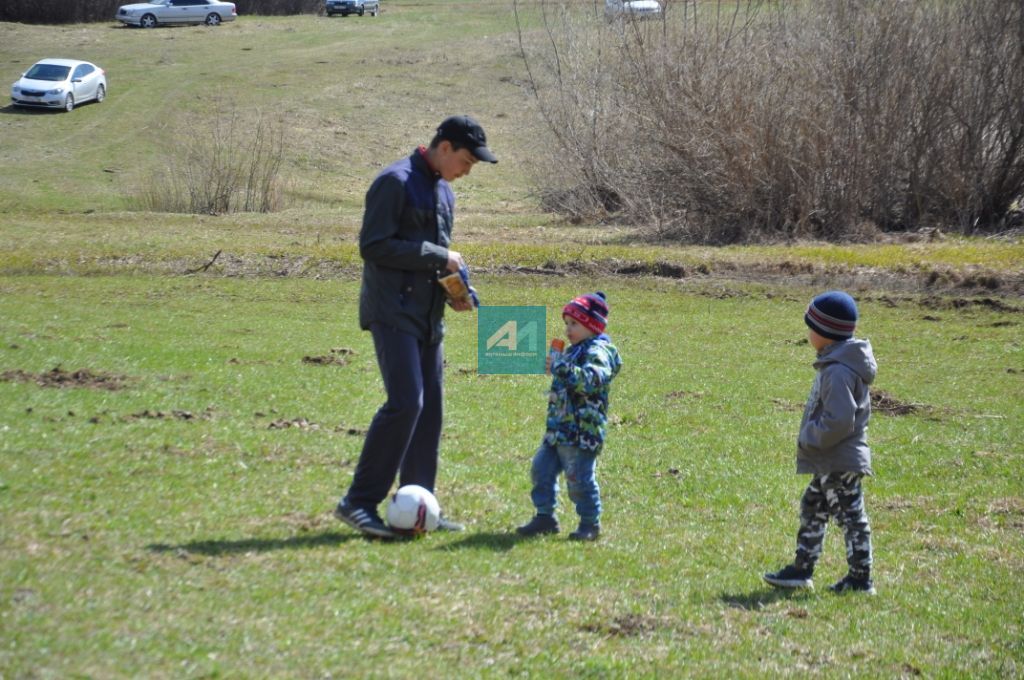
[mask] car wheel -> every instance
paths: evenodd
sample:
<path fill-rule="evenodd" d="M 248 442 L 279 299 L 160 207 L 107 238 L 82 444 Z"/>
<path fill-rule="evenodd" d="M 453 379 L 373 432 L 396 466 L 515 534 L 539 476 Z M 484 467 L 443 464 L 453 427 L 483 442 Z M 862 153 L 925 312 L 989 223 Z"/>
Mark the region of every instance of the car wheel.
<path fill-rule="evenodd" d="M 211 13 L 206 16 L 205 24 L 209 26 L 218 26 L 221 22 L 221 18 L 219 14 L 215 13 Z"/>
<path fill-rule="evenodd" d="M 98 87 L 96 94 L 96 103 L 102 103 L 105 98 L 105 88 L 101 83 Z"/>
<path fill-rule="evenodd" d="M 73 95 L 69 93 L 66 97 L 64 105 L 65 112 L 71 112 L 74 108 L 75 103 Z"/>
<path fill-rule="evenodd" d="M 147 14 L 140 18 L 140 26 L 143 28 L 153 28 L 157 26 L 157 21 L 155 16 L 151 14 Z"/>
<path fill-rule="evenodd" d="M 371 10 L 371 16 L 375 17 L 378 15 L 379 9 L 377 8 L 373 8 L 375 9 Z"/>
<path fill-rule="evenodd" d="M 360 8 L 358 12 L 358 14 L 360 17 L 364 16 L 364 12 L 365 12 L 364 8 Z"/>

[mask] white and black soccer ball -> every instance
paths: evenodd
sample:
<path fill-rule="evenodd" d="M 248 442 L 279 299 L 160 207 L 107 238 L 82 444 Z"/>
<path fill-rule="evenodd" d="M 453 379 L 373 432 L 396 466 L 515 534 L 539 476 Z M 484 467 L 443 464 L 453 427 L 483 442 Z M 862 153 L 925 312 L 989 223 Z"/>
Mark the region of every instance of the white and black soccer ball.
<path fill-rule="evenodd" d="M 393 529 L 414 534 L 419 534 L 434 530 L 438 525 L 440 514 L 439 504 L 434 495 L 426 489 L 417 485 L 407 485 L 398 489 L 392 497 L 387 508 L 386 517 L 388 525 Z"/>

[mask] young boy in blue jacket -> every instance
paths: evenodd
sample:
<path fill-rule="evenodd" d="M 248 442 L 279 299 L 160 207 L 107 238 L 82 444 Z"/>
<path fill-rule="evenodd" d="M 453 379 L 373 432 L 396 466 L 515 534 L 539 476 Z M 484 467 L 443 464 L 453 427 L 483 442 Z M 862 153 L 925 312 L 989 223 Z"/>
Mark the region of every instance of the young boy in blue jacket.
<path fill-rule="evenodd" d="M 563 354 L 547 357 L 547 370 L 553 375 L 544 438 L 533 459 L 531 474 L 533 485 L 531 497 L 537 514 L 526 524 L 515 529 L 519 535 L 528 536 L 558 533 L 559 526 L 554 514 L 557 503 L 558 475 L 564 471 L 569 497 L 574 502 L 580 519 L 578 529 L 569 535 L 571 540 L 592 541 L 600 536 L 601 501 L 595 473 L 597 458 L 603 448 L 606 432 L 609 387 L 622 365 L 618 351 L 605 331 L 609 314 L 605 296 L 601 291 L 573 298 L 563 309 L 566 335 L 571 345 Z"/>
<path fill-rule="evenodd" d="M 871 474 L 871 455 L 866 436 L 871 407 L 869 389 L 878 369 L 870 343 L 853 337 L 858 315 L 855 300 L 843 291 L 830 291 L 813 298 L 805 314 L 809 342 L 818 354 L 814 366 L 817 372 L 801 423 L 797 446 L 797 474 L 809 473 L 813 476 L 801 500 L 801 517 L 794 563 L 762 577 L 770 584 L 784 588 L 811 588 L 815 564 L 820 556 L 829 516 L 844 528 L 849 573 L 829 588 L 836 593 L 852 592 L 875 593 L 871 575 L 872 560 L 871 531 L 864 505 L 862 478 Z"/>

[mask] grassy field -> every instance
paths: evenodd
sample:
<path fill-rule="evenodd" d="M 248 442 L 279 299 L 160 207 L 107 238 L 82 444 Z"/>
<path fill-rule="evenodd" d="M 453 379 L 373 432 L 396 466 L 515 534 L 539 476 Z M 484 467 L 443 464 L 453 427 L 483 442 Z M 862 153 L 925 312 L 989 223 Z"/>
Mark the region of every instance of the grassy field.
<path fill-rule="evenodd" d="M 220 28 L 122 29 L 110 24 L 58 27 L 0 24 L 0 72 L 10 82 L 43 55 L 92 59 L 109 71 L 110 98 L 67 114 L 0 109 L 0 678 L 131 677 L 759 677 L 763 676 L 1016 677 L 1024 673 L 1024 352 L 1021 341 L 1024 246 L 1019 238 L 927 240 L 840 246 L 813 244 L 714 249 L 634 242 L 630 227 L 565 224 L 539 211 L 528 180 L 538 137 L 519 62 L 509 4 L 388 0 L 380 18 L 244 17 Z M 367 425 L 383 396 L 370 342 L 355 322 L 359 262 L 355 244 L 364 189 L 379 165 L 406 153 L 451 111 L 480 117 L 502 162 L 459 181 L 456 243 L 474 268 L 485 305 L 547 305 L 549 337 L 559 328 L 558 310 L 574 293 L 601 288 L 610 295 L 612 332 L 626 363 L 613 389 L 611 438 L 600 463 L 605 534 L 596 545 L 574 545 L 561 536 L 523 542 L 511 530 L 530 517 L 528 463 L 542 433 L 547 381 L 543 376 L 478 376 L 475 315 L 449 314 L 446 420 L 438 496 L 447 513 L 468 525 L 468 531 L 393 544 L 363 540 L 329 515 L 351 476 Z M 794 475 L 793 441 L 813 372 L 801 314 L 811 294 L 829 285 L 851 286 L 862 306 L 861 334 L 873 341 L 880 368 L 870 433 L 877 475 L 866 485 L 876 553 L 877 598 L 833 597 L 823 587 L 844 574 L 843 544 L 833 526 L 812 592 L 788 595 L 766 588 L 759 575 L 791 559 L 803 478 Z M 288 122 L 285 211 L 267 215 L 198 216 L 145 213 L 133 209 L 132 186 L 172 151 L 183 120 L 230 109 L 279 111 Z M 223 255 L 204 273 L 185 276 L 220 251 Z"/>
<path fill-rule="evenodd" d="M 474 316 L 455 316 L 448 341 L 448 413 L 439 496 L 449 514 L 469 523 L 469 532 L 395 545 L 363 541 L 329 517 L 330 508 L 349 480 L 365 427 L 382 396 L 367 336 L 355 329 L 353 281 L 9 277 L 1 283 L 0 426 L 4 646 L 0 660 L 11 676 L 272 675 L 304 677 L 381 675 L 706 676 L 825 672 L 834 675 L 1014 675 L 1020 672 L 1024 505 L 1021 479 L 1022 403 L 1019 315 L 979 307 L 943 310 L 864 299 L 864 332 L 875 344 L 881 369 L 877 388 L 915 412 L 899 417 L 876 413 L 871 428 L 878 477 L 868 484 L 880 594 L 876 599 L 837 598 L 823 592 L 785 597 L 761 584 L 759 573 L 790 558 L 802 480 L 793 474 L 793 436 L 812 373 L 801 321 L 805 290 L 737 289 L 728 297 L 683 290 L 669 282 L 586 281 L 609 291 L 613 331 L 627 364 L 613 394 L 614 424 L 601 466 L 606 535 L 598 545 L 573 545 L 560 537 L 520 542 L 510 530 L 530 516 L 527 467 L 543 427 L 545 378 L 476 375 Z M 490 304 L 535 303 L 557 309 L 582 283 L 541 283 L 526 277 L 484 277 L 479 286 Z M 818 575 L 819 587 L 844 574 L 841 542 L 833 531 Z M 80 387 L 43 387 L 56 368 L 79 373 Z M 346 365 L 315 365 L 302 359 L 351 351 Z M 102 376 L 120 379 L 105 390 Z"/>

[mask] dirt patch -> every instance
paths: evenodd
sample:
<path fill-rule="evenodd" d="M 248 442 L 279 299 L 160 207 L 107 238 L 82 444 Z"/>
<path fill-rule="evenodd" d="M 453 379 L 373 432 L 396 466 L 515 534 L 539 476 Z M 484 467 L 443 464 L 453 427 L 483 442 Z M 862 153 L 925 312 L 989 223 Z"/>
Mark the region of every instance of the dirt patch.
<path fill-rule="evenodd" d="M 802 411 L 806 405 L 804 404 L 780 398 L 772 398 L 772 402 L 778 410 L 789 411 Z"/>
<path fill-rule="evenodd" d="M 936 310 L 963 309 L 978 307 L 1004 313 L 1024 313 L 1024 307 L 1019 307 L 1009 304 L 1005 301 L 990 297 L 971 298 L 959 297 L 947 297 L 929 296 L 920 301 L 921 306 Z"/>
<path fill-rule="evenodd" d="M 903 416 L 912 414 L 927 408 L 926 405 L 901 401 L 892 395 L 882 390 L 871 390 L 871 399 L 872 411 L 890 416 Z"/>
<path fill-rule="evenodd" d="M 172 420 L 191 421 L 201 419 L 211 419 L 214 411 L 213 407 L 208 407 L 206 410 L 198 414 L 185 410 L 177 410 L 165 411 L 145 409 L 143 411 L 125 416 L 124 420 L 128 421 L 153 419 L 158 420 Z"/>
<path fill-rule="evenodd" d="M 665 395 L 665 399 L 668 401 L 679 400 L 690 398 L 695 399 L 699 399 L 704 397 L 705 393 L 701 391 L 694 391 L 679 390 L 670 392 Z"/>
<path fill-rule="evenodd" d="M 640 614 L 629 614 L 616 617 L 609 621 L 584 625 L 580 627 L 585 631 L 604 635 L 611 637 L 636 637 L 650 633 L 664 626 L 663 622 L 652 616 Z"/>
<path fill-rule="evenodd" d="M 310 421 L 303 417 L 290 419 L 278 419 L 274 420 L 267 425 L 267 429 L 275 430 L 294 429 L 305 431 L 324 431 L 342 433 L 352 436 L 365 436 L 366 430 L 358 428 L 341 425 L 334 427 L 324 426 L 318 423 Z"/>
<path fill-rule="evenodd" d="M 514 264 L 478 265 L 473 271 L 480 273 L 520 273 L 563 277 L 573 275 L 642 277 L 652 276 L 683 280 L 715 280 L 864 290 L 868 289 L 937 295 L 988 294 L 1015 296 L 1024 295 L 1024 270 L 992 271 L 935 267 L 922 271 L 891 270 L 875 267 L 822 264 L 800 260 L 742 262 L 708 259 L 702 262 L 645 261 L 616 258 L 603 258 L 568 262 L 548 261 L 539 267 L 519 266 Z M 152 262 L 140 256 L 99 257 L 88 265 L 114 271 L 145 272 L 163 274 L 239 277 L 293 277 L 323 279 L 350 279 L 360 276 L 361 264 L 297 254 L 256 255 L 223 253 L 216 257 L 175 259 Z M 63 259 L 41 264 L 44 271 L 66 272 L 67 264 Z"/>
<path fill-rule="evenodd" d="M 302 362 L 317 365 L 335 365 L 344 366 L 349 363 L 349 357 L 354 356 L 356 351 L 348 348 L 332 348 L 327 355 L 313 356 L 308 355 L 303 357 Z"/>
<path fill-rule="evenodd" d="M 98 372 L 87 369 L 80 369 L 72 371 L 67 371 L 58 366 L 49 371 L 38 374 L 34 374 L 18 369 L 10 370 L 0 373 L 0 381 L 11 382 L 31 382 L 43 387 L 70 388 L 76 387 L 93 389 L 116 390 L 124 389 L 129 381 L 127 376 Z"/>
<path fill-rule="evenodd" d="M 310 421 L 302 417 L 291 419 L 277 419 L 268 424 L 267 429 L 275 430 L 278 429 L 297 429 L 307 431 L 315 431 L 321 429 L 321 425 Z"/>

